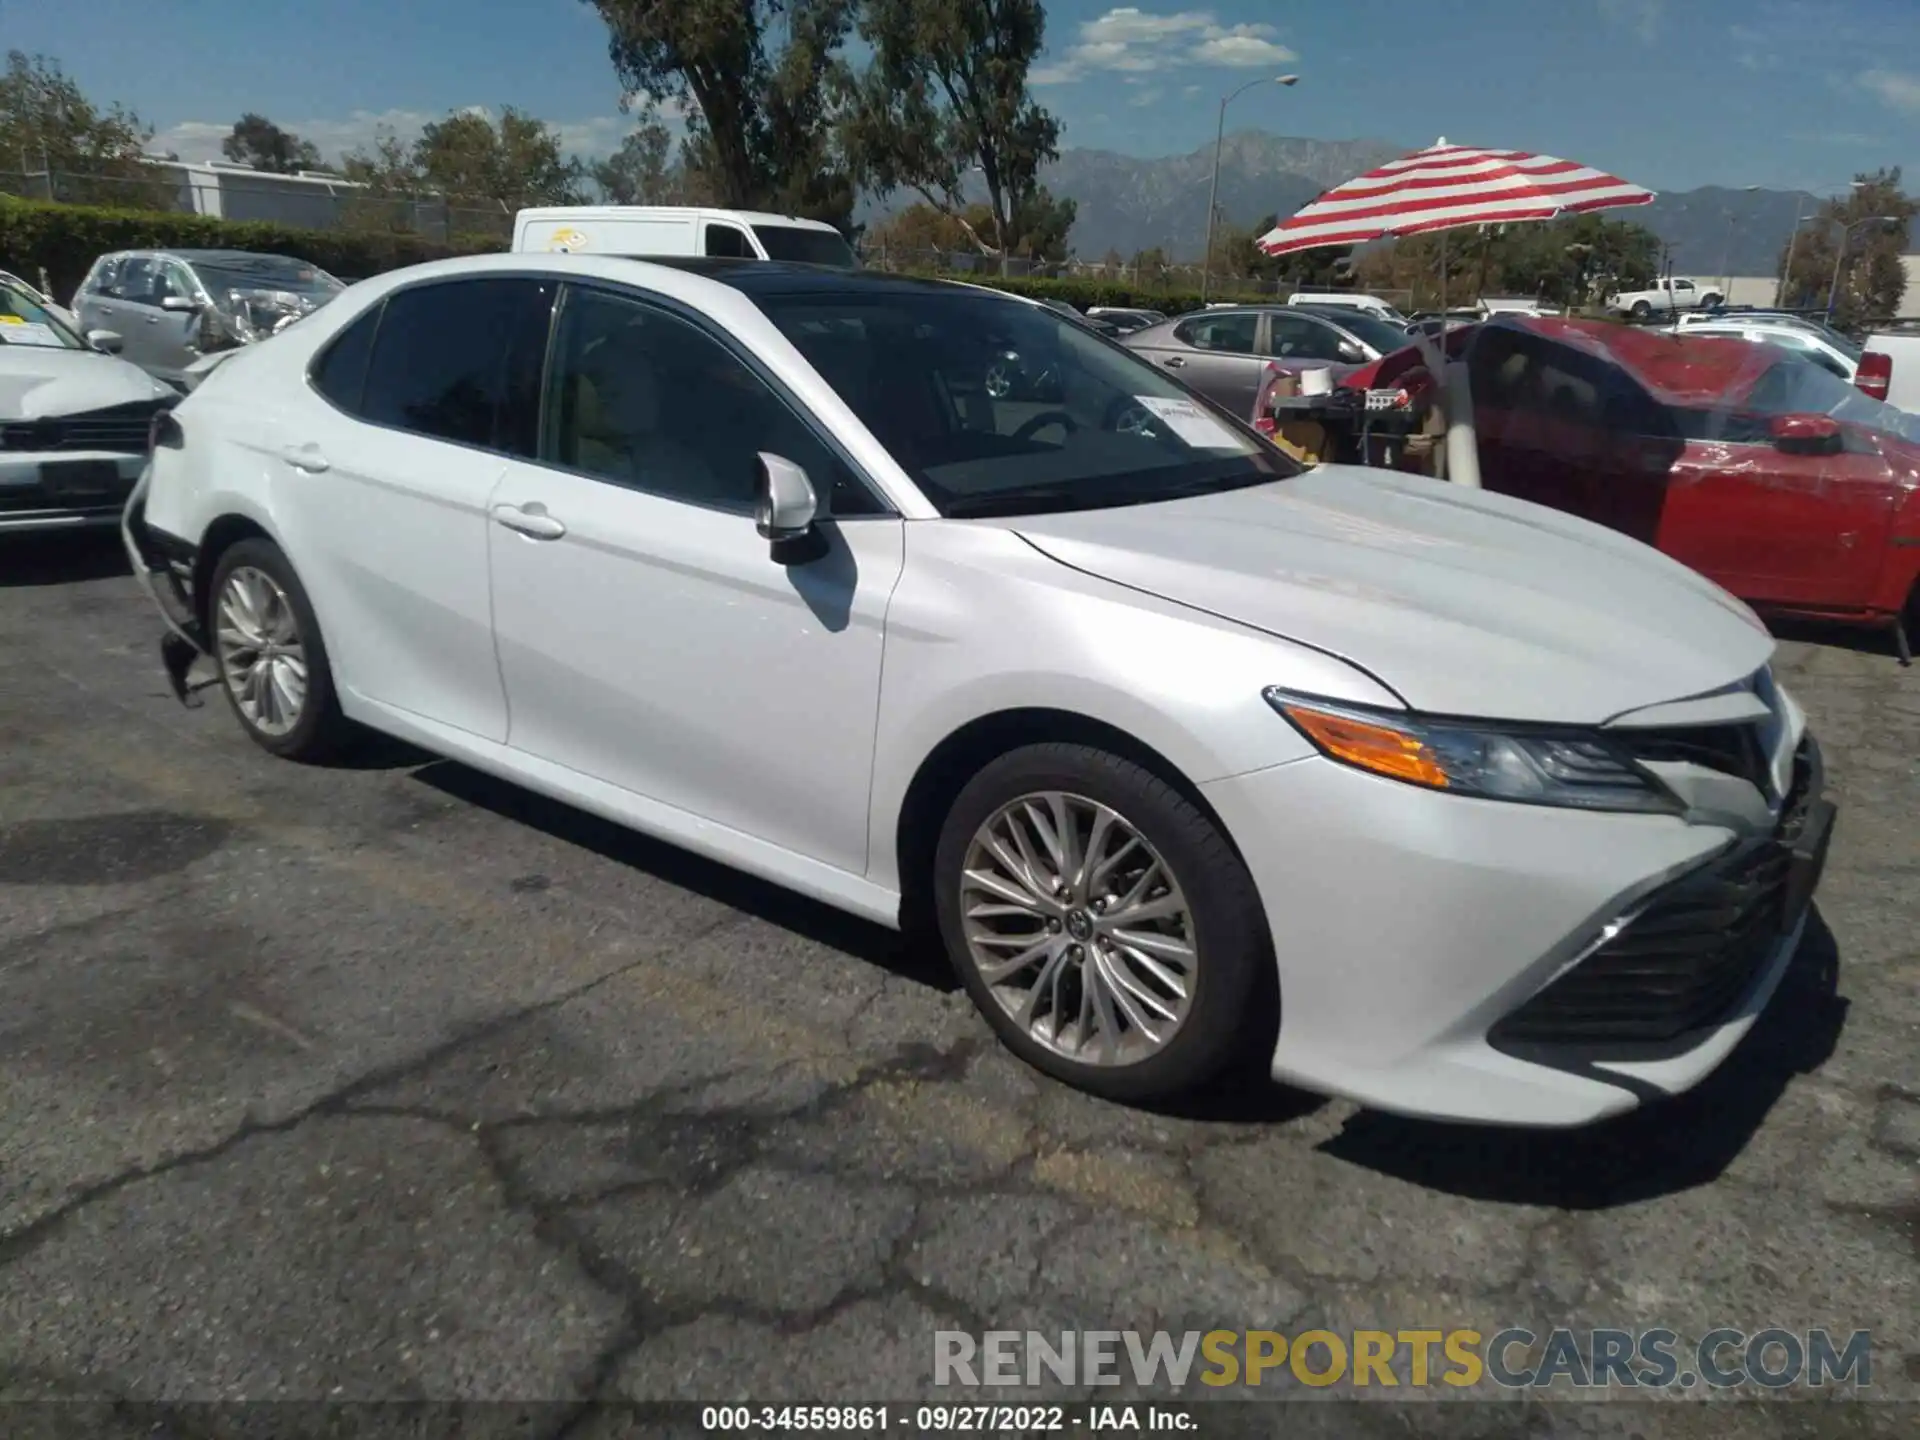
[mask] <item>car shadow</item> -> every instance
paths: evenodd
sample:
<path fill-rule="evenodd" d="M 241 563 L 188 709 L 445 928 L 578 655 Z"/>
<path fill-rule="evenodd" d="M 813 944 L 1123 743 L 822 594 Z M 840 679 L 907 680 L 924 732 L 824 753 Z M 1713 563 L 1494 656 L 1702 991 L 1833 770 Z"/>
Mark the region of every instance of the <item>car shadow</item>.
<path fill-rule="evenodd" d="M 0 536 L 0 588 L 52 586 L 128 575 L 132 572 L 117 530 L 102 528 Z"/>
<path fill-rule="evenodd" d="M 1897 662 L 1898 656 L 1897 644 L 1892 627 L 1873 628 L 1822 621 L 1782 617 L 1768 617 L 1768 628 L 1777 639 L 1849 650 L 1865 655 L 1884 656 Z"/>
<path fill-rule="evenodd" d="M 1849 1004 L 1838 992 L 1839 958 L 1833 935 L 1815 908 L 1801 946 L 1767 1009 L 1724 1063 L 1691 1091 L 1579 1130 L 1538 1130 L 1425 1122 L 1365 1110 L 1319 1148 L 1327 1154 L 1407 1181 L 1475 1199 L 1577 1210 L 1603 1209 L 1683 1191 L 1713 1182 L 1745 1147 L 1792 1079 L 1817 1069 L 1833 1053 Z"/>
<path fill-rule="evenodd" d="M 760 879 L 451 761 L 436 760 L 414 771 L 411 777 L 460 802 L 474 805 L 773 924 L 934 989 L 949 993 L 960 988 L 951 966 L 937 944 L 869 922 Z"/>

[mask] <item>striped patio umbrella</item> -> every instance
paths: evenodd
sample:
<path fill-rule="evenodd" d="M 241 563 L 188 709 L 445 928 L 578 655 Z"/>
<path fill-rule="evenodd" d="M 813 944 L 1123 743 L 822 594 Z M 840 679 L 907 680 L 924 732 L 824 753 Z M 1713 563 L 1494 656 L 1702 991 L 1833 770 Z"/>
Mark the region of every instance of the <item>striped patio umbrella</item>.
<path fill-rule="evenodd" d="M 1654 193 L 1599 170 L 1551 156 L 1453 145 L 1442 139 L 1433 146 L 1412 153 L 1344 183 L 1319 197 L 1257 240 L 1258 248 L 1273 256 L 1322 247 L 1355 245 L 1388 238 L 1463 227 L 1551 219 L 1559 215 L 1650 203 Z"/>

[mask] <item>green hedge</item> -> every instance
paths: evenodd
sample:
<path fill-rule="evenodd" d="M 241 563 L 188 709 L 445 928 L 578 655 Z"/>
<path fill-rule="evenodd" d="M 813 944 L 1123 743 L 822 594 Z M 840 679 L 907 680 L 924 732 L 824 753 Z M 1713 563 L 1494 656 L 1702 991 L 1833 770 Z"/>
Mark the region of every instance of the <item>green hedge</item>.
<path fill-rule="evenodd" d="M 291 255 L 343 278 L 357 279 L 404 266 L 453 255 L 502 250 L 504 243 L 487 237 L 441 244 L 416 235 L 344 230 L 319 231 L 254 222 L 236 222 L 166 211 L 77 206 L 0 196 L 0 266 L 36 284 L 41 267 L 46 271 L 56 299 L 64 302 L 74 291 L 97 256 L 111 251 L 148 248 L 227 248 Z"/>
<path fill-rule="evenodd" d="M 459 238 L 449 245 L 411 234 L 350 230 L 313 230 L 251 222 L 238 222 L 168 211 L 77 206 L 0 196 L 0 266 L 36 283 L 44 267 L 57 300 L 71 296 L 97 256 L 112 251 L 149 248 L 226 248 L 291 255 L 346 279 L 357 279 L 437 258 L 502 250 L 505 243 L 490 237 Z M 1162 292 L 1099 279 L 1005 277 L 990 275 L 945 276 L 1040 299 L 1059 299 L 1081 308 L 1096 305 L 1150 309 L 1177 315 L 1204 308 L 1198 291 Z M 1269 301 L 1273 298 L 1221 290 L 1210 297 L 1217 301 Z"/>

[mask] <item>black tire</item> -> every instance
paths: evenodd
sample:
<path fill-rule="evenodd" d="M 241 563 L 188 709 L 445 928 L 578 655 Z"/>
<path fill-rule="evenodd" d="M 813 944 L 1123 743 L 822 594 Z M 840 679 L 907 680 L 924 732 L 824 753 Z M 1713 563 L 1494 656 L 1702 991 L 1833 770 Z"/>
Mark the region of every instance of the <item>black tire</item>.
<path fill-rule="evenodd" d="M 1644 321 L 1652 315 L 1652 305 L 1648 302 L 1643 300 L 1633 303 L 1630 312 L 1631 317 L 1638 321 Z"/>
<path fill-rule="evenodd" d="M 208 638 L 216 649 L 215 662 L 230 709 L 250 738 L 263 749 L 279 757 L 303 763 L 321 762 L 336 753 L 352 734 L 352 726 L 340 711 L 324 640 L 310 602 L 290 562 L 276 545 L 262 537 L 240 540 L 220 554 L 207 591 L 205 620 Z M 263 572 L 282 590 L 292 611 L 306 662 L 307 688 L 304 704 L 296 723 L 281 735 L 262 730 L 244 713 L 218 654 L 218 601 L 234 571 L 244 566 Z"/>
<path fill-rule="evenodd" d="M 1046 742 L 1011 751 L 989 763 L 962 789 L 945 820 L 933 860 L 935 915 L 949 957 L 974 1002 L 1008 1047 L 1029 1064 L 1079 1089 L 1132 1103 L 1169 1100 L 1199 1088 L 1256 1044 L 1273 1040 L 1275 964 L 1265 911 L 1244 863 L 1212 820 L 1173 786 L 1131 761 L 1088 745 Z M 1119 813 L 1172 870 L 1187 901 L 1196 955 L 1189 1012 L 1160 1049 L 1130 1064 L 1099 1065 L 1076 1060 L 1032 1037 L 998 1000 L 972 961 L 961 917 L 962 873 L 975 832 L 1006 804 L 1028 793 L 1056 790 L 1095 801 Z"/>
<path fill-rule="evenodd" d="M 1701 297 L 1700 306 L 1703 310 L 1716 308 L 1724 304 L 1724 298 L 1717 293 L 1709 292 Z"/>

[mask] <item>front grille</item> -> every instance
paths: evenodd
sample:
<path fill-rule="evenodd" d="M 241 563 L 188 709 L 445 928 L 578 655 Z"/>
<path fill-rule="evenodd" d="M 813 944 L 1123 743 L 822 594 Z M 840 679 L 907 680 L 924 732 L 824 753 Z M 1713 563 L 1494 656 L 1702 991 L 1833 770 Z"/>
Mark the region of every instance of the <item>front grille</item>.
<path fill-rule="evenodd" d="M 1804 744 L 1796 758 L 1793 784 L 1773 836 L 1671 883 L 1622 920 L 1580 961 L 1492 1027 L 1488 1040 L 1497 1047 L 1657 1045 L 1719 1022 L 1752 984 L 1781 939 L 1792 846 L 1806 820 L 1815 768 L 1810 746 Z"/>
<path fill-rule="evenodd" d="M 0 426 L 0 450 L 19 452 L 52 452 L 64 450 L 84 450 L 139 454 L 146 452 L 152 415 L 167 402 L 144 401 L 79 414 L 31 421 L 13 421 Z"/>

